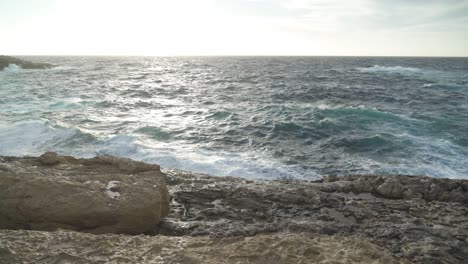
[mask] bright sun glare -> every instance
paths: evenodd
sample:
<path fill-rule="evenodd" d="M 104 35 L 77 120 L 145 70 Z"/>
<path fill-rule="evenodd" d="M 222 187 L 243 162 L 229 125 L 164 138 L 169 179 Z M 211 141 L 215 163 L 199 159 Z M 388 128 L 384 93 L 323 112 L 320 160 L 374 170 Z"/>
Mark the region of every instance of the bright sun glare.
<path fill-rule="evenodd" d="M 263 0 L 163 0 L 55 0 L 29 1 L 27 6 L 25 1 L 0 2 L 0 33 L 10 42 L 2 43 L 3 52 L 11 54 L 90 55 L 297 55 L 392 55 L 431 56 L 467 54 L 467 18 L 461 10 L 467 10 L 468 3 L 446 4 L 410 2 L 402 8 L 387 1 L 355 0 Z"/>
<path fill-rule="evenodd" d="M 259 42 L 253 43 L 249 41 L 255 38 L 256 29 L 248 26 L 249 21 L 239 21 L 227 16 L 222 16 L 209 1 L 162 1 L 140 0 L 131 5 L 124 1 L 113 1 L 109 0 L 99 1 L 85 0 L 90 3 L 61 1 L 57 3 L 55 13 L 62 14 L 53 21 L 46 21 L 44 27 L 55 27 L 54 33 L 59 31 L 61 36 L 59 40 L 63 48 L 62 53 L 75 50 L 85 50 L 87 54 L 110 54 L 157 55 L 188 55 L 196 51 L 201 54 L 221 54 L 228 50 L 239 50 L 262 46 Z M 268 34 L 264 34 L 262 43 L 270 41 Z"/>

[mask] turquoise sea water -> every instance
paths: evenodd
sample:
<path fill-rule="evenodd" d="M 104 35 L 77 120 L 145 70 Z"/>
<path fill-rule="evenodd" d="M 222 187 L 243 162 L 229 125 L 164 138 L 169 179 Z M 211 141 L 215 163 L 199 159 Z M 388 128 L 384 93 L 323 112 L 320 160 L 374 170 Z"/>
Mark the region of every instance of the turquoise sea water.
<path fill-rule="evenodd" d="M 468 179 L 468 58 L 385 58 L 345 57 L 44 57 L 24 57 L 31 60 L 49 62 L 60 66 L 49 70 L 24 70 L 12 65 L 0 72 L 0 155 L 38 155 L 49 150 L 69 155 L 88 157 L 100 154 L 110 154 L 160 164 L 164 167 L 181 169 L 220 175 L 232 175 L 250 178 L 298 178 L 313 179 L 323 174 L 394 173 Z"/>

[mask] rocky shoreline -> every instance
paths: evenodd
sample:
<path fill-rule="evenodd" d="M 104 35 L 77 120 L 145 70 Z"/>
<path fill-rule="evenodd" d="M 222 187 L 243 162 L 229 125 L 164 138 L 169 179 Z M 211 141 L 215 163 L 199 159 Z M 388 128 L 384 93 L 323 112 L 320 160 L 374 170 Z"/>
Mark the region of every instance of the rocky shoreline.
<path fill-rule="evenodd" d="M 218 177 L 175 170 L 159 170 L 159 166 L 107 156 L 90 159 L 77 159 L 49 153 L 38 158 L 0 157 L 0 263 L 58 263 L 62 261 L 69 263 L 313 263 L 464 263 L 468 258 L 468 181 L 397 175 L 353 175 L 342 177 L 328 176 L 319 181 L 260 181 L 229 177 Z M 38 195 L 36 186 L 43 186 L 44 203 L 29 203 Z M 68 186 L 60 199 L 52 200 L 63 186 Z M 84 188 L 92 189 L 93 193 L 87 192 Z M 84 195 L 70 195 L 78 192 Z"/>
<path fill-rule="evenodd" d="M 13 57 L 9 56 L 0 55 L 0 71 L 7 67 L 11 64 L 15 64 L 23 69 L 49 69 L 53 67 L 54 67 L 54 65 L 47 63 L 40 63 L 32 62 Z"/>

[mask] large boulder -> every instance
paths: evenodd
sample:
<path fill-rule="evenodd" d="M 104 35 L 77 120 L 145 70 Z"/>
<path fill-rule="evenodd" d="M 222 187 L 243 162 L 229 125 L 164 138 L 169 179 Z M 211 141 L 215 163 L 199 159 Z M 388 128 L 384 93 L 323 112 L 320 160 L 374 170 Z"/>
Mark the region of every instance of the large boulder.
<path fill-rule="evenodd" d="M 0 71 L 7 67 L 11 64 L 14 64 L 24 69 L 48 69 L 53 67 L 54 65 L 47 63 L 37 63 L 28 61 L 13 57 L 0 55 Z"/>
<path fill-rule="evenodd" d="M 123 233 L 128 234 L 151 233 L 157 232 L 160 218 L 168 214 L 169 204 L 169 197 L 165 182 L 158 165 L 153 165 L 110 156 L 102 156 L 90 159 L 78 159 L 62 156 L 49 152 L 38 158 L 22 158 L 0 157 L 0 228 L 7 229 L 20 229 L 53 230 L 61 228 L 94 233 Z"/>

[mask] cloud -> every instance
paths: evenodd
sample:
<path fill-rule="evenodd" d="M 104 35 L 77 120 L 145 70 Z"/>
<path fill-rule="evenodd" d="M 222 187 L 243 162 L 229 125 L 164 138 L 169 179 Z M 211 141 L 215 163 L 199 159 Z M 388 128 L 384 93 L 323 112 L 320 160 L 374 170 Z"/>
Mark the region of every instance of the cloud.
<path fill-rule="evenodd" d="M 286 10 L 300 10 L 304 12 L 300 17 L 295 17 L 296 20 L 309 25 L 308 27 L 309 31 L 323 31 L 324 27 L 318 29 L 317 25 L 327 25 L 326 30 L 334 31 L 373 30 L 407 30 L 414 29 L 426 31 L 445 29 L 446 30 L 462 30 L 467 28 L 466 23 L 463 26 L 458 23 L 468 19 L 468 1 L 464 0 L 415 0 L 411 1 L 401 0 L 350 0 L 346 1 L 334 0 L 291 0 L 281 3 Z M 302 28 L 308 28 L 303 25 Z"/>

